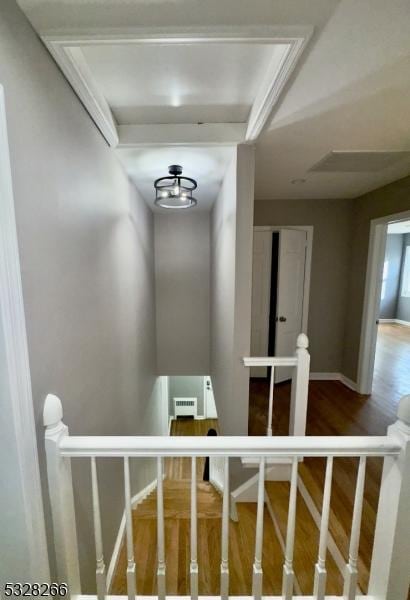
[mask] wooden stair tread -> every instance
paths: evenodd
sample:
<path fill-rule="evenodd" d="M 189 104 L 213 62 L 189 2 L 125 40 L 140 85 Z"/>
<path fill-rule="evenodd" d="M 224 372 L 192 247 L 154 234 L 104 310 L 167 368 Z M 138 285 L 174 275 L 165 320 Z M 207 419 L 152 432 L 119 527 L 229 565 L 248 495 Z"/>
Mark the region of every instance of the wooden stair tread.
<path fill-rule="evenodd" d="M 294 572 L 303 594 L 313 594 L 314 570 L 317 559 L 319 539 L 319 531 L 302 497 L 298 491 L 296 514 L 296 527 L 294 547 Z M 286 534 L 290 486 L 289 482 L 275 482 L 265 482 L 265 489 L 275 515 L 282 539 L 286 541 Z M 332 556 L 328 551 L 326 561 L 327 575 L 326 593 L 340 595 L 343 589 L 343 578 Z"/>
<path fill-rule="evenodd" d="M 189 595 L 190 537 L 190 520 L 180 506 L 190 507 L 190 487 L 180 482 L 176 485 L 171 481 L 164 485 L 165 511 L 166 588 L 168 595 Z M 199 591 L 200 595 L 220 595 L 221 533 L 221 499 L 219 494 L 207 483 L 201 486 L 202 492 L 198 494 L 198 541 Z M 229 522 L 229 549 L 230 595 L 251 595 L 256 522 L 256 503 L 238 503 L 237 507 L 239 522 Z M 137 593 L 143 595 L 156 595 L 157 589 L 156 579 L 157 557 L 156 492 L 152 492 L 133 512 L 134 547 L 137 577 Z M 263 594 L 268 595 L 276 595 L 281 593 L 282 570 L 283 560 L 281 549 L 269 514 L 265 507 L 264 517 L 263 570 Z M 117 568 L 110 593 L 126 595 L 126 555 L 125 544 L 123 539 Z M 170 505 L 167 509 L 167 491 L 174 491 L 179 490 L 180 494 L 169 499 Z M 200 494 L 209 506 L 205 512 L 200 511 Z M 211 515 L 208 509 L 218 504 L 218 512 Z"/>

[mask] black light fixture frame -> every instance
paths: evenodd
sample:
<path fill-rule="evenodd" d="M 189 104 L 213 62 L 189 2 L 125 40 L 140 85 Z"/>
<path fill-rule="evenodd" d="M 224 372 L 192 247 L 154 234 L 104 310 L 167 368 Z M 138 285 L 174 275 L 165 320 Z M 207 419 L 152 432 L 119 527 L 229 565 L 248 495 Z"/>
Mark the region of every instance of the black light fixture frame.
<path fill-rule="evenodd" d="M 197 200 L 192 196 L 192 192 L 197 188 L 197 182 L 193 179 L 182 175 L 182 166 L 178 165 L 170 165 L 168 168 L 169 176 L 159 178 L 154 182 L 154 186 L 156 193 L 154 204 L 162 208 L 171 209 L 184 209 L 193 207 L 197 205 Z M 180 200 L 182 204 L 170 204 L 174 201 Z"/>

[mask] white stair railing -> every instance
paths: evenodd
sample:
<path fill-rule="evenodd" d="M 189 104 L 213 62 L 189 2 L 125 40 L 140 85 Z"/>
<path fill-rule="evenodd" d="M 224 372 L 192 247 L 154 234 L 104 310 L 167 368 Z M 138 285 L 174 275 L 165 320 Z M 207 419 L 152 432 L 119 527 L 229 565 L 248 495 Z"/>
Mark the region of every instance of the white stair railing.
<path fill-rule="evenodd" d="M 223 457 L 225 478 L 221 533 L 221 598 L 226 599 L 229 595 L 228 543 L 229 539 L 228 494 L 229 458 L 249 456 L 259 460 L 259 478 L 253 577 L 253 598 L 259 600 L 263 592 L 263 569 L 262 556 L 263 544 L 264 472 L 267 459 L 288 457 L 292 463 L 291 486 L 288 515 L 288 525 L 283 570 L 282 595 L 270 598 L 289 600 L 293 599 L 293 551 L 295 532 L 297 469 L 298 460 L 305 457 L 324 457 L 327 461 L 317 565 L 315 569 L 315 583 L 314 596 L 298 596 L 298 598 L 314 599 L 331 598 L 325 596 L 327 539 L 333 463 L 340 457 L 359 457 L 359 465 L 353 511 L 349 557 L 345 572 L 343 599 L 390 600 L 406 600 L 410 577 L 408 566 L 410 531 L 410 394 L 401 400 L 397 422 L 389 428 L 387 436 L 319 437 L 161 437 L 69 436 L 67 427 L 62 423 L 62 408 L 58 397 L 49 395 L 46 400 L 44 415 L 48 475 L 58 573 L 59 580 L 68 582 L 70 598 L 81 599 L 78 554 L 70 461 L 86 457 L 91 463 L 94 514 L 89 520 L 94 520 L 96 553 L 96 587 L 99 599 L 106 597 L 104 560 L 102 553 L 101 520 L 97 478 L 97 464 L 100 458 L 113 458 L 123 462 L 125 498 L 128 598 L 135 600 L 136 584 L 130 489 L 130 461 L 150 457 L 158 459 L 158 598 L 165 598 L 165 552 L 162 477 L 162 461 L 164 457 L 190 457 L 192 461 L 191 512 L 191 598 L 198 598 L 198 572 L 201 567 L 197 554 L 196 457 Z M 382 457 L 384 461 L 368 595 L 357 596 L 357 561 L 366 464 L 366 457 Z M 98 596 L 86 596 L 89 600 Z"/>
<path fill-rule="evenodd" d="M 267 423 L 267 435 L 272 437 L 272 424 L 274 401 L 275 369 L 283 367 L 293 367 L 290 410 L 289 429 L 289 435 L 305 435 L 308 395 L 310 360 L 310 356 L 308 350 L 308 338 L 304 333 L 298 335 L 295 354 L 296 355 L 288 357 L 247 357 L 243 358 L 243 362 L 246 367 L 271 367 L 269 391 Z"/>

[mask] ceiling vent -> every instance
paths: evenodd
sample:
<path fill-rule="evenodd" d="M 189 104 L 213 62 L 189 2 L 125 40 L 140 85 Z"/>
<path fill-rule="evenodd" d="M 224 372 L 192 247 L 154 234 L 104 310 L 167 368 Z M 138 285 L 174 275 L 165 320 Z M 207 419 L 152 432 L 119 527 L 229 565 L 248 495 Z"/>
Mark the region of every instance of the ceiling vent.
<path fill-rule="evenodd" d="M 374 172 L 382 170 L 391 166 L 405 159 L 410 159 L 410 151 L 392 151 L 388 152 L 384 151 L 332 151 L 312 167 L 308 170 L 311 172 Z"/>

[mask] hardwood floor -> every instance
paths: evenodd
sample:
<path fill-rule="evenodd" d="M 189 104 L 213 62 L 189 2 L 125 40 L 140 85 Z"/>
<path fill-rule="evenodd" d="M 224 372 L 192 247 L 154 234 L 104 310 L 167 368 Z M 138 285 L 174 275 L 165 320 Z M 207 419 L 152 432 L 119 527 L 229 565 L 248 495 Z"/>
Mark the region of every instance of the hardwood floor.
<path fill-rule="evenodd" d="M 410 328 L 394 325 L 380 325 L 379 329 L 373 390 L 371 396 L 362 396 L 350 390 L 339 381 L 310 381 L 307 419 L 307 435 L 385 435 L 388 426 L 396 420 L 397 405 L 401 396 L 410 392 Z M 330 520 L 329 529 L 343 555 L 347 559 L 358 460 L 339 458 L 334 461 Z M 367 588 L 382 467 L 382 459 L 368 459 L 367 463 L 359 557 L 359 584 L 364 592 Z M 250 389 L 249 435 L 264 435 L 266 431 L 267 402 L 269 383 L 264 380 L 251 380 Z M 299 470 L 301 476 L 319 511 L 321 507 L 325 467 L 324 459 L 309 458 L 304 461 Z M 287 435 L 289 422 L 290 383 L 275 386 L 274 409 L 272 423 L 273 435 Z"/>
<path fill-rule="evenodd" d="M 398 324 L 379 324 L 377 338 L 372 396 L 374 401 L 383 406 L 385 406 L 385 410 L 391 414 L 394 421 L 395 413 L 398 402 L 403 395 L 410 393 L 410 327 Z"/>

